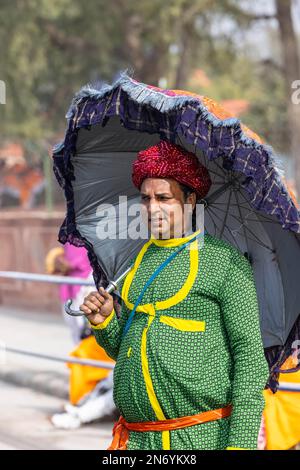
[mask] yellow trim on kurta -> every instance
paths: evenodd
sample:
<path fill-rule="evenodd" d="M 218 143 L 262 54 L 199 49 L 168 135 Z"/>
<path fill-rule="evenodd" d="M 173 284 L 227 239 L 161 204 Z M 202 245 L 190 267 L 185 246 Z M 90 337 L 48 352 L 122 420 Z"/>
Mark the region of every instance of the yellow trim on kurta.
<path fill-rule="evenodd" d="M 186 280 L 184 284 L 177 293 L 165 300 L 161 301 L 155 302 L 155 309 L 159 310 L 168 309 L 177 304 L 185 299 L 192 288 L 197 276 L 198 272 L 199 258 L 198 245 L 198 241 L 197 239 L 191 243 L 189 252 L 190 254 L 190 270 Z"/>
<path fill-rule="evenodd" d="M 159 239 L 155 238 L 151 233 L 151 241 L 158 246 L 167 247 L 173 247 L 181 245 L 200 233 L 200 229 L 197 231 L 192 233 L 191 235 L 184 237 L 164 239 Z"/>
<path fill-rule="evenodd" d="M 162 410 L 155 393 L 152 381 L 149 370 L 149 367 L 147 355 L 147 333 L 149 328 L 151 324 L 154 319 L 154 316 L 148 316 L 148 325 L 144 328 L 142 336 L 141 347 L 141 355 L 142 371 L 144 378 L 147 393 L 152 407 L 158 420 L 165 420 L 166 418 Z M 170 450 L 170 431 L 162 431 L 162 442 L 163 450 Z"/>
<path fill-rule="evenodd" d="M 161 316 L 159 321 L 168 325 L 176 329 L 183 331 L 194 331 L 198 332 L 205 331 L 206 322 L 204 321 L 192 320 L 180 318 L 177 318 L 169 316 Z"/>
<path fill-rule="evenodd" d="M 131 271 L 127 275 L 123 283 L 122 292 L 121 296 L 127 307 L 132 311 L 134 304 L 128 301 L 128 295 L 129 289 L 135 274 L 140 264 L 145 253 L 151 243 L 152 243 L 150 239 L 147 243 L 145 243 L 138 254 L 133 267 Z M 143 312 L 153 316 L 153 311 L 154 307 L 153 304 L 145 304 L 143 305 L 138 305 L 136 311 L 139 312 Z"/>
<path fill-rule="evenodd" d="M 232 447 L 227 447 L 226 450 L 251 450 L 246 448 Z"/>
<path fill-rule="evenodd" d="M 127 354 L 127 357 L 130 357 L 132 351 L 132 347 L 129 347 Z"/>
<path fill-rule="evenodd" d="M 168 309 L 182 301 L 186 298 L 194 283 L 198 273 L 199 261 L 198 240 L 196 239 L 191 243 L 189 252 L 190 256 L 190 271 L 184 284 L 177 293 L 165 300 L 155 302 L 155 304 L 147 304 L 139 305 L 136 310 L 138 312 L 143 312 L 153 316 L 153 309 L 158 310 Z M 137 257 L 133 268 L 126 277 L 122 290 L 122 298 L 128 308 L 132 311 L 134 304 L 128 300 L 128 294 L 132 281 L 145 253 L 152 241 L 150 239 L 141 249 Z M 169 240 L 160 240 L 164 242 Z"/>
<path fill-rule="evenodd" d="M 156 302 L 154 305 L 150 303 L 137 306 L 136 311 L 143 312 L 148 314 L 148 324 L 143 331 L 141 343 L 141 355 L 142 371 L 149 400 L 155 414 L 158 420 L 165 420 L 166 418 L 155 394 L 155 393 L 149 369 L 147 354 L 147 332 L 155 316 L 155 311 L 169 308 L 185 299 L 190 291 L 195 281 L 198 271 L 198 240 L 196 239 L 189 245 L 190 261 L 190 271 L 184 284 L 176 294 L 165 300 Z M 200 230 L 187 237 L 165 240 L 157 240 L 152 237 L 142 248 L 138 254 L 133 267 L 126 277 L 123 286 L 121 295 L 124 302 L 131 311 L 135 305 L 128 300 L 128 295 L 131 284 L 138 268 L 142 261 L 144 255 L 149 246 L 153 243 L 160 246 L 171 247 L 180 245 L 192 238 L 201 231 Z M 192 320 L 185 323 L 185 327 L 192 328 L 186 331 L 203 331 L 204 322 L 196 322 Z M 162 431 L 162 446 L 164 450 L 170 450 L 170 431 Z M 197 328 L 202 328 L 197 330 L 195 323 L 197 323 Z"/>
<path fill-rule="evenodd" d="M 88 322 L 92 329 L 98 330 L 101 329 L 105 329 L 111 321 L 113 319 L 115 312 L 114 307 L 111 313 L 105 320 L 103 323 L 96 325 L 92 324 L 90 321 Z"/>

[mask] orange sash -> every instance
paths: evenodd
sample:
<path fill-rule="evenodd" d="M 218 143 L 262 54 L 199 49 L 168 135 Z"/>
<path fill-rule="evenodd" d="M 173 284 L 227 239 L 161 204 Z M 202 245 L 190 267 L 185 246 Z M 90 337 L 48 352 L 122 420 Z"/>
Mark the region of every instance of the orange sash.
<path fill-rule="evenodd" d="M 113 440 L 107 450 L 126 450 L 129 437 L 129 431 L 136 431 L 140 432 L 151 431 L 160 431 L 173 430 L 195 425 L 210 421 L 211 421 L 230 416 L 232 409 L 232 405 L 225 406 L 226 407 L 209 411 L 194 415 L 177 418 L 158 421 L 154 421 L 131 423 L 126 422 L 126 421 L 122 415 L 115 424 L 113 428 Z"/>

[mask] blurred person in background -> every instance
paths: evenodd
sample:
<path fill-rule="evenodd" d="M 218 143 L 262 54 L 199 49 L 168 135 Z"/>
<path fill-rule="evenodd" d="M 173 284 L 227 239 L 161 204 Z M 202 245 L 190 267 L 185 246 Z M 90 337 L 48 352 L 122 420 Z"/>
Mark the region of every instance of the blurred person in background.
<path fill-rule="evenodd" d="M 93 375 L 98 374 L 107 376 L 95 382 L 94 388 L 89 392 L 84 394 L 75 405 L 71 401 L 65 404 L 63 412 L 54 414 L 50 419 L 51 423 L 57 428 L 70 430 L 78 428 L 85 424 L 91 423 L 101 418 L 106 417 L 113 419 L 117 419 L 119 415 L 113 399 L 113 371 L 106 369 L 102 369 L 93 367 L 70 364 L 69 366 L 82 367 L 84 372 L 89 374 L 91 380 L 74 387 L 71 379 L 70 386 L 70 395 L 83 390 L 85 386 L 92 384 Z M 76 376 L 73 378 L 76 380 Z"/>
<path fill-rule="evenodd" d="M 75 277 L 93 280 L 91 268 L 86 249 L 83 247 L 77 247 L 67 242 L 63 247 L 58 247 L 54 248 L 48 252 L 45 263 L 47 273 L 51 274 Z M 60 287 L 60 298 L 62 306 L 62 312 L 64 319 L 70 330 L 73 342 L 76 346 L 80 341 L 80 340 L 90 335 L 91 332 L 89 327 L 85 318 L 81 316 L 75 317 L 68 315 L 65 311 L 65 302 L 69 299 L 71 299 L 73 308 L 78 309 L 82 299 L 80 292 L 81 286 L 77 285 L 62 284 Z"/>
<path fill-rule="evenodd" d="M 261 431 L 261 449 L 266 450 L 286 450 L 299 449 L 300 437 L 300 370 L 290 373 L 279 373 L 279 387 L 274 395 L 270 389 L 263 390 L 266 405 L 263 414 L 263 421 Z M 282 371 L 294 368 L 296 366 L 291 355 L 282 366 Z"/>
<path fill-rule="evenodd" d="M 84 424 L 90 423 L 98 419 L 105 417 L 117 418 L 118 412 L 113 399 L 113 370 L 109 368 L 105 368 L 69 363 L 67 364 L 70 370 L 69 403 L 65 404 L 63 412 L 54 414 L 51 418 L 51 422 L 55 427 L 63 429 L 75 429 L 80 427 Z M 115 361 L 109 357 L 104 349 L 98 345 L 94 336 L 90 330 L 90 335 L 82 339 L 74 350 L 69 355 L 81 359 L 90 359 L 115 364 Z M 77 297 L 83 301 L 84 297 L 90 293 L 91 288 L 87 286 L 82 286 L 78 292 Z"/>
<path fill-rule="evenodd" d="M 112 395 L 113 391 L 112 371 L 110 369 L 67 363 L 70 370 L 69 397 L 69 402 L 64 405 L 64 411 L 53 415 L 50 420 L 55 427 L 63 429 L 76 429 L 82 425 L 103 417 L 111 415 L 115 416 L 116 410 Z M 74 317 L 67 314 L 64 307 L 66 301 L 72 298 L 72 308 L 78 309 L 84 298 L 90 291 L 92 287 L 86 286 L 62 284 L 60 288 L 60 297 L 62 304 L 62 311 L 64 319 L 71 331 L 72 339 L 76 347 L 69 355 L 83 359 L 90 359 L 115 363 L 96 342 L 85 316 Z M 78 277 L 93 281 L 92 272 L 88 258 L 86 249 L 82 247 L 79 248 L 67 243 L 62 247 L 52 248 L 46 258 L 46 269 L 49 274 L 53 274 Z"/>

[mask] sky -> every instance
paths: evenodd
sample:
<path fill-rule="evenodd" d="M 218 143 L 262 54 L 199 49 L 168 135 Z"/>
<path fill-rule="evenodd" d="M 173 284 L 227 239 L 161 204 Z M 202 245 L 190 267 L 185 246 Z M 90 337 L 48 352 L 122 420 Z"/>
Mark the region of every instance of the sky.
<path fill-rule="evenodd" d="M 253 23 L 249 30 L 240 32 L 236 31 L 234 22 L 230 20 L 220 18 L 215 24 L 212 32 L 219 36 L 221 32 L 227 35 L 232 35 L 238 47 L 242 49 L 247 48 L 250 55 L 251 53 L 261 60 L 271 57 L 274 59 L 274 55 L 279 55 L 279 51 L 275 50 L 279 47 L 274 41 L 274 37 L 269 35 L 270 29 L 274 31 L 274 36 L 278 31 L 277 19 L 265 20 L 261 20 Z M 275 0 L 240 0 L 239 3 L 246 11 L 259 14 L 273 14 L 275 11 Z M 300 35 L 300 0 L 293 0 L 293 8 L 292 12 L 294 25 L 296 33 Z"/>
<path fill-rule="evenodd" d="M 270 37 L 266 31 L 266 27 L 272 28 L 276 32 L 278 29 L 277 19 L 276 20 L 258 21 L 249 32 L 245 34 L 245 40 L 254 46 L 260 46 L 255 49 L 260 53 L 262 58 L 266 58 L 272 56 L 274 53 L 274 44 L 270 41 Z M 245 4 L 245 9 L 259 14 L 260 13 L 271 14 L 275 13 L 275 0 L 240 0 L 241 5 Z M 292 13 L 294 26 L 296 33 L 300 35 L 300 0 L 293 0 L 293 6 Z"/>

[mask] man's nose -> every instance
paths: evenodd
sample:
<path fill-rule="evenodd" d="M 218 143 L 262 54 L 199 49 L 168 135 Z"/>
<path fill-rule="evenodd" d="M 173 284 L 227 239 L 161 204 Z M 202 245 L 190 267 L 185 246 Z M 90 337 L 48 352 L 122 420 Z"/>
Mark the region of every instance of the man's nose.
<path fill-rule="evenodd" d="M 148 209 L 149 213 L 153 214 L 160 211 L 160 205 L 156 198 L 150 198 L 149 201 Z"/>

